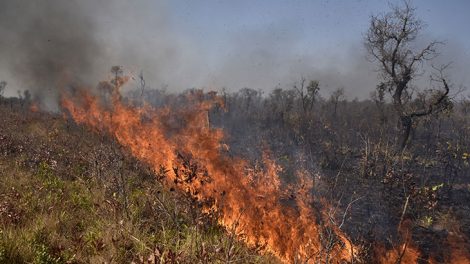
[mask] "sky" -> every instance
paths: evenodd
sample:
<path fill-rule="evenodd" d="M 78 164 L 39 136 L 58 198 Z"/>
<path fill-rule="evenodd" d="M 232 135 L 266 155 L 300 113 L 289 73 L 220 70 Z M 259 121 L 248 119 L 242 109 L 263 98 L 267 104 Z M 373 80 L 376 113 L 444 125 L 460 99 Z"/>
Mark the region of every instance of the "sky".
<path fill-rule="evenodd" d="M 75 31 L 93 39 L 93 47 L 97 46 L 97 50 L 91 53 L 87 50 L 90 59 L 79 64 L 87 66 L 74 71 L 86 70 L 81 79 L 86 79 L 92 85 L 107 76 L 111 65 L 121 65 L 127 73 L 135 76 L 142 71 L 149 87 L 179 91 L 189 88 L 203 88 L 209 90 L 219 90 L 224 88 L 232 92 L 245 87 L 261 90 L 268 94 L 274 87 L 289 88 L 302 77 L 319 80 L 324 95 L 340 87 L 344 88 L 349 98 L 367 98 L 377 84 L 376 64 L 367 60 L 363 44 L 363 37 L 368 28 L 371 15 L 387 12 L 390 3 L 402 3 L 402 1 L 360 0 L 283 0 L 234 1 L 208 0 L 203 1 L 181 0 L 166 1 L 136 0 L 93 1 L 89 0 L 71 1 L 77 4 L 64 5 L 51 14 L 51 8 L 32 8 L 30 4 L 25 4 L 16 10 L 31 10 L 0 21 L 2 35 L 21 39 L 18 28 L 6 25 L 10 19 L 26 20 L 21 16 L 30 16 L 47 22 L 40 30 L 56 30 L 48 27 L 51 19 L 67 20 L 68 30 L 62 31 L 73 36 Z M 453 62 L 449 73 L 455 86 L 470 86 L 467 72 L 470 67 L 470 15 L 470 1 L 462 0 L 445 1 L 429 0 L 416 0 L 411 2 L 417 9 L 417 16 L 428 25 L 422 32 L 422 41 L 437 40 L 445 41 L 438 62 Z M 11 58 L 0 62 L 0 79 L 9 82 L 7 95 L 15 95 L 17 90 L 33 88 L 38 83 L 32 78 L 23 78 L 12 64 L 19 64 L 18 59 Z M 83 19 L 90 23 L 85 29 L 73 30 L 75 24 L 83 25 Z M 72 53 L 78 48 L 61 41 L 66 49 Z M 19 51 L 14 43 L 10 45 L 15 52 L 4 49 L 7 56 Z M 38 43 L 46 39 L 29 40 L 25 43 Z M 44 0 L 45 3 L 57 4 L 59 0 Z M 9 44 L 5 40 L 0 40 L 0 47 Z M 55 54 L 53 48 L 51 56 L 61 56 L 65 53 Z M 24 0 L 0 0 L 4 3 Z M 68 14 L 61 17 L 60 12 Z M 89 28 L 90 32 L 81 32 Z M 77 56 L 70 56 L 75 61 Z M 35 27 L 34 23 L 27 27 Z M 80 15 L 72 14 L 79 11 Z"/>

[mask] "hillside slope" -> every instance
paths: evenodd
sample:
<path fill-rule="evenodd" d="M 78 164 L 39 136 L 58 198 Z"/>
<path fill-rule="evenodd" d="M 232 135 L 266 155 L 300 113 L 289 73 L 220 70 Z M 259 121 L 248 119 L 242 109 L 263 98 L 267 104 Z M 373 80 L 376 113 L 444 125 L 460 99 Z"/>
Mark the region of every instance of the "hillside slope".
<path fill-rule="evenodd" d="M 155 174 L 143 164 L 129 156 L 120 146 L 108 138 L 66 121 L 62 117 L 43 113 L 35 113 L 17 103 L 7 104 L 3 102 L 0 108 L 0 263 L 206 263 L 276 263 L 274 258 L 257 254 L 255 250 L 247 248 L 235 240 L 234 236 L 219 226 L 214 215 L 201 212 L 196 202 L 172 189 L 166 189 L 156 179 Z"/>

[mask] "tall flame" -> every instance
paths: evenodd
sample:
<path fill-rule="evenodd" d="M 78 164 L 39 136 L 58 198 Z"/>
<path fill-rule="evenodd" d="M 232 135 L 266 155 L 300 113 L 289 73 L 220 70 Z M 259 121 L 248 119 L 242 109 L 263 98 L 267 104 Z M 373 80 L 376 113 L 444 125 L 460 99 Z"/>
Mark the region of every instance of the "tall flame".
<path fill-rule="evenodd" d="M 76 122 L 110 134 L 137 158 L 153 167 L 156 172 L 164 172 L 163 180 L 169 185 L 174 185 L 201 201 L 211 201 L 209 209 L 217 211 L 220 216 L 220 223 L 226 227 L 232 229 L 249 245 L 264 247 L 285 262 L 300 260 L 308 262 L 316 262 L 328 259 L 334 262 L 351 261 L 355 249 L 338 228 L 326 221 L 326 215 L 312 207 L 313 198 L 310 193 L 312 181 L 301 173 L 297 174 L 301 186 L 297 190 L 295 195 L 286 195 L 286 191 L 282 189 L 278 173 L 281 169 L 269 156 L 267 151 L 263 156 L 262 169 L 251 169 L 247 160 L 229 156 L 222 142 L 224 135 L 222 129 L 212 128 L 208 125 L 208 111 L 215 101 L 197 100 L 185 108 L 175 109 L 170 107 L 154 108 L 147 105 L 140 107 L 133 107 L 122 103 L 117 84 L 112 93 L 110 106 L 103 99 L 83 90 L 75 97 L 70 94 L 63 94 L 61 101 L 62 107 L 67 110 Z M 329 232 L 330 238 L 337 243 L 325 242 L 322 233 L 326 228 Z M 291 199 L 289 205 L 281 200 Z"/>
<path fill-rule="evenodd" d="M 151 166 L 162 181 L 169 186 L 175 186 L 205 204 L 205 209 L 217 211 L 220 223 L 229 229 L 235 230 L 236 234 L 248 244 L 268 250 L 287 263 L 300 261 L 308 263 L 326 262 L 331 263 L 352 262 L 358 250 L 336 225 L 332 224 L 326 211 L 313 206 L 314 202 L 311 192 L 314 183 L 307 173 L 299 171 L 296 176 L 299 184 L 294 188 L 281 188 L 279 173 L 282 169 L 269 157 L 269 151 L 264 152 L 261 166 L 253 169 L 247 160 L 228 155 L 227 146 L 223 144 L 224 135 L 223 130 L 209 127 L 208 112 L 215 103 L 221 103 L 217 97 L 211 95 L 211 100 L 201 100 L 201 94 L 197 94 L 183 107 L 168 107 L 154 108 L 147 105 L 137 107 L 124 104 L 118 89 L 128 79 L 117 76 L 113 84 L 103 83 L 111 98 L 98 97 L 85 90 L 80 90 L 75 94 L 62 93 L 61 105 L 77 123 L 87 125 L 100 132 L 105 132 L 111 135 L 122 145 L 128 148 L 132 155 Z M 410 239 L 409 227 L 399 231 L 403 236 L 408 238 L 404 243 L 391 249 L 386 249 L 377 244 L 374 253 L 379 263 L 418 263 L 421 253 Z M 448 235 L 448 246 L 451 250 L 445 261 L 451 263 L 470 263 L 470 257 L 466 249 L 468 244 L 460 236 Z M 323 208 L 327 207 L 327 201 L 317 201 Z M 437 263 L 431 256 L 428 263 Z"/>

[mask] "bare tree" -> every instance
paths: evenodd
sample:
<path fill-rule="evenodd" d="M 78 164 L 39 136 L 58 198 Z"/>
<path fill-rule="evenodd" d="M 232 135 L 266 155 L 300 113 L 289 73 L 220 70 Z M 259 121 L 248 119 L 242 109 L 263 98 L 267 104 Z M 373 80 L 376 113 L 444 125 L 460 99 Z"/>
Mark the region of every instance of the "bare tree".
<path fill-rule="evenodd" d="M 391 11 L 383 15 L 371 17 L 370 26 L 365 38 L 365 45 L 370 55 L 379 65 L 380 75 L 382 82 L 378 87 L 385 90 L 391 95 L 394 108 L 400 119 L 401 125 L 401 149 L 405 148 L 409 140 L 414 119 L 440 111 L 445 108 L 448 102 L 449 86 L 444 73 L 447 66 L 434 68 L 435 72 L 431 76 L 431 83 L 440 88 L 432 87 L 425 92 L 432 97 L 424 103 L 416 104 L 413 99 L 413 88 L 411 82 L 424 74 L 423 66 L 433 60 L 438 54 L 436 47 L 442 42 L 433 41 L 421 48 L 415 48 L 417 38 L 424 26 L 423 22 L 415 16 L 415 9 L 411 6 L 409 1 L 404 1 L 404 6 L 392 6 Z"/>
<path fill-rule="evenodd" d="M 330 96 L 330 102 L 333 104 L 334 108 L 333 116 L 336 118 L 338 105 L 341 102 L 346 99 L 345 95 L 344 94 L 344 88 L 341 87 L 333 91 Z"/>
<path fill-rule="evenodd" d="M 144 93 L 144 91 L 146 87 L 146 82 L 143 75 L 143 71 L 141 71 L 138 77 L 140 82 L 141 96 L 142 97 Z"/>
<path fill-rule="evenodd" d="M 119 86 L 119 80 L 121 76 L 122 78 L 123 72 L 122 66 L 113 66 L 112 65 L 111 72 L 114 76 L 114 78 L 111 82 L 116 86 Z"/>
<path fill-rule="evenodd" d="M 294 90 L 297 91 L 299 97 L 300 97 L 302 109 L 304 113 L 308 111 L 312 110 L 314 104 L 317 99 L 320 88 L 319 86 L 319 82 L 315 80 L 311 80 L 306 87 L 306 84 L 305 86 L 306 79 L 302 77 L 299 85 L 295 84 L 294 86 Z"/>
<path fill-rule="evenodd" d="M 379 112 L 380 120 L 381 124 L 383 125 L 385 124 L 387 120 L 385 108 L 386 105 L 385 100 L 385 89 L 386 89 L 385 85 L 381 84 L 379 84 L 376 88 L 376 90 L 371 93 L 371 99 L 374 101 L 377 108 Z"/>

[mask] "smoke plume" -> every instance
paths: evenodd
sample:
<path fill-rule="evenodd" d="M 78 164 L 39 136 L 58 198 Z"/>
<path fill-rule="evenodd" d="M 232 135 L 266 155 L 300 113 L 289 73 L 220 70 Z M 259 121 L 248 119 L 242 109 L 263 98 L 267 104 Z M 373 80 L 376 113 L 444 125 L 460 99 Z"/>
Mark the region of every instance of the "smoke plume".
<path fill-rule="evenodd" d="M 71 78 L 67 82 L 78 82 L 90 75 L 93 71 L 98 56 L 102 54 L 103 50 L 95 35 L 95 25 L 92 17 L 87 16 L 87 10 L 77 1 L 61 1 L 53 0 L 35 1 L 15 0 L 13 1 L 2 1 L 2 7 L 0 11 L 0 56 L 10 72 L 20 83 L 26 89 L 32 91 L 33 95 L 49 108 L 56 104 L 58 83 L 65 78 Z"/>
<path fill-rule="evenodd" d="M 172 92 L 194 87 L 212 89 L 227 88 L 230 92 L 246 87 L 262 90 L 268 93 L 275 87 L 289 88 L 302 77 L 319 80 L 322 93 L 325 97 L 332 91 L 342 86 L 349 98 L 367 98 L 377 84 L 376 65 L 366 60 L 360 35 L 346 43 L 335 43 L 330 50 L 321 50 L 312 43 L 311 49 L 304 46 L 309 43 L 301 29 L 295 29 L 295 23 L 280 19 L 276 23 L 218 33 L 217 38 L 209 48 L 179 23 L 175 19 L 181 19 L 181 10 L 172 9 L 170 2 L 145 0 L 136 1 L 48 0 L 37 1 L 17 0 L 3 0 L 0 9 L 0 79 L 8 82 L 6 95 L 15 95 L 17 90 L 29 90 L 48 109 L 52 110 L 57 107 L 58 88 L 84 83 L 91 87 L 106 77 L 112 65 L 121 65 L 130 75 L 136 75 L 143 71 L 148 87 L 155 88 L 167 87 Z M 463 84 L 468 86 L 468 79 L 464 72 L 468 65 L 468 54 L 462 52 L 463 48 L 449 42 L 442 50 L 453 50 L 443 54 L 443 61 L 455 61 L 452 77 L 456 85 Z M 212 29 L 201 29 L 200 34 L 208 34 Z M 138 84 L 130 82 L 131 87 Z M 318 34 L 319 39 L 326 37 Z"/>

